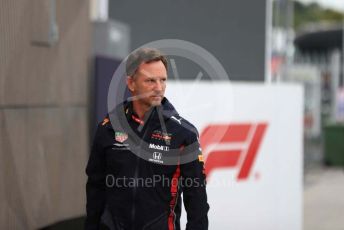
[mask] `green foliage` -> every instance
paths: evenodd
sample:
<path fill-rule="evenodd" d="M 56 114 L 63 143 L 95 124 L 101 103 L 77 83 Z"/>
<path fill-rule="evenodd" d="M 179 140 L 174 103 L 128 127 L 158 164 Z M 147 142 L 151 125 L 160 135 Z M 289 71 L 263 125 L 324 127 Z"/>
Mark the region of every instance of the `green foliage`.
<path fill-rule="evenodd" d="M 326 9 L 316 3 L 304 4 L 300 2 L 296 1 L 294 1 L 294 28 L 297 29 L 301 26 L 310 23 L 322 22 L 323 21 L 338 23 L 338 22 L 342 22 L 344 15 L 342 12 L 330 9 Z"/>
<path fill-rule="evenodd" d="M 324 8 L 320 5 L 316 3 L 311 3 L 307 4 L 297 1 L 293 1 L 294 7 L 294 27 L 296 30 L 305 25 L 309 23 L 316 23 L 324 21 L 334 23 L 341 23 L 344 18 L 344 12 Z M 274 0 L 274 18 L 275 26 L 285 26 L 287 18 L 286 19 L 287 13 L 286 11 L 287 7 L 287 0 Z"/>

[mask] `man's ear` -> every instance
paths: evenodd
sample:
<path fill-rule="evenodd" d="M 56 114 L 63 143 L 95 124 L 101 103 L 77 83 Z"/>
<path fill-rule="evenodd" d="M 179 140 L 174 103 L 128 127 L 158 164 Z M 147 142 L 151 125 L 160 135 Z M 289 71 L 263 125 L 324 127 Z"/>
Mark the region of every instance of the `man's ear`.
<path fill-rule="evenodd" d="M 135 90 L 134 84 L 135 84 L 134 80 L 132 76 L 127 76 L 127 83 L 128 89 L 132 92 L 136 91 Z"/>

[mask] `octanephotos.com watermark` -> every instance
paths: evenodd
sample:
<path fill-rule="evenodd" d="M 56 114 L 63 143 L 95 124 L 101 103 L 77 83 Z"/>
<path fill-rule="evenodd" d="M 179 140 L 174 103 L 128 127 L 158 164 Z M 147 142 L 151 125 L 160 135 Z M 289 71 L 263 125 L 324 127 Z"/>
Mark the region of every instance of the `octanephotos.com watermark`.
<path fill-rule="evenodd" d="M 182 177 L 178 178 L 171 178 L 164 175 L 154 175 L 151 177 L 142 178 L 142 177 L 135 178 L 131 177 L 117 177 L 109 173 L 106 177 L 106 186 L 109 188 L 133 188 L 137 187 L 148 188 L 152 188 L 157 186 L 164 187 L 178 186 L 181 187 L 205 187 L 206 182 L 198 178 L 186 178 Z"/>
<path fill-rule="evenodd" d="M 163 187 L 167 186 L 168 187 L 175 186 L 187 188 L 190 187 L 197 187 L 218 188 L 225 188 L 234 186 L 237 184 L 235 178 L 212 178 L 210 182 L 205 182 L 208 180 L 202 180 L 199 178 L 186 178 L 182 177 L 178 178 L 171 178 L 164 175 L 153 175 L 152 177 L 142 178 L 124 177 L 118 177 L 111 174 L 106 175 L 106 186 L 109 188 L 133 188 L 137 187 L 148 188 L 153 188 L 157 186 Z"/>

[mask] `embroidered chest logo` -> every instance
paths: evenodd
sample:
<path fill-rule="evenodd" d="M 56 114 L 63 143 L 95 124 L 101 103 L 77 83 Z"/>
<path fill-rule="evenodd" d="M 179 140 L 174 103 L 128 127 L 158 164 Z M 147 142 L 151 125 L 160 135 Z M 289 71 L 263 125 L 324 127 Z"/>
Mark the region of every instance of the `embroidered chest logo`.
<path fill-rule="evenodd" d="M 118 142 L 122 143 L 126 140 L 128 139 L 128 134 L 124 132 L 118 132 L 120 131 L 116 132 L 115 133 L 115 140 Z"/>
<path fill-rule="evenodd" d="M 154 130 L 151 136 L 152 139 L 160 140 L 169 141 L 172 139 L 172 134 L 168 133 L 162 132 L 159 130 Z"/>
<path fill-rule="evenodd" d="M 150 150 L 151 149 L 153 149 L 165 151 L 169 151 L 169 146 L 158 145 L 151 143 L 149 145 Z"/>
<path fill-rule="evenodd" d="M 158 152 L 153 152 L 152 157 L 153 158 L 148 159 L 148 161 L 156 163 L 162 164 L 164 163 L 162 159 L 162 153 Z"/>
<path fill-rule="evenodd" d="M 153 155 L 153 159 L 156 160 L 161 160 L 162 156 L 163 155 L 159 152 L 154 152 Z"/>

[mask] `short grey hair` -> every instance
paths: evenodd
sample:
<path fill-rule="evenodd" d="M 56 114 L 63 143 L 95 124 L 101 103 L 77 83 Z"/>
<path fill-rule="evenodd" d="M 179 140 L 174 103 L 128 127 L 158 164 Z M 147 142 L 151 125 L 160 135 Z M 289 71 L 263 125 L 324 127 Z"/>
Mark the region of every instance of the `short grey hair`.
<path fill-rule="evenodd" d="M 126 70 L 127 76 L 134 76 L 140 64 L 145 63 L 149 63 L 157 61 L 162 61 L 166 69 L 167 72 L 168 68 L 168 64 L 167 59 L 163 53 L 159 50 L 158 49 L 145 47 L 146 48 L 141 48 L 137 50 L 136 50 L 129 55 L 126 62 Z"/>

